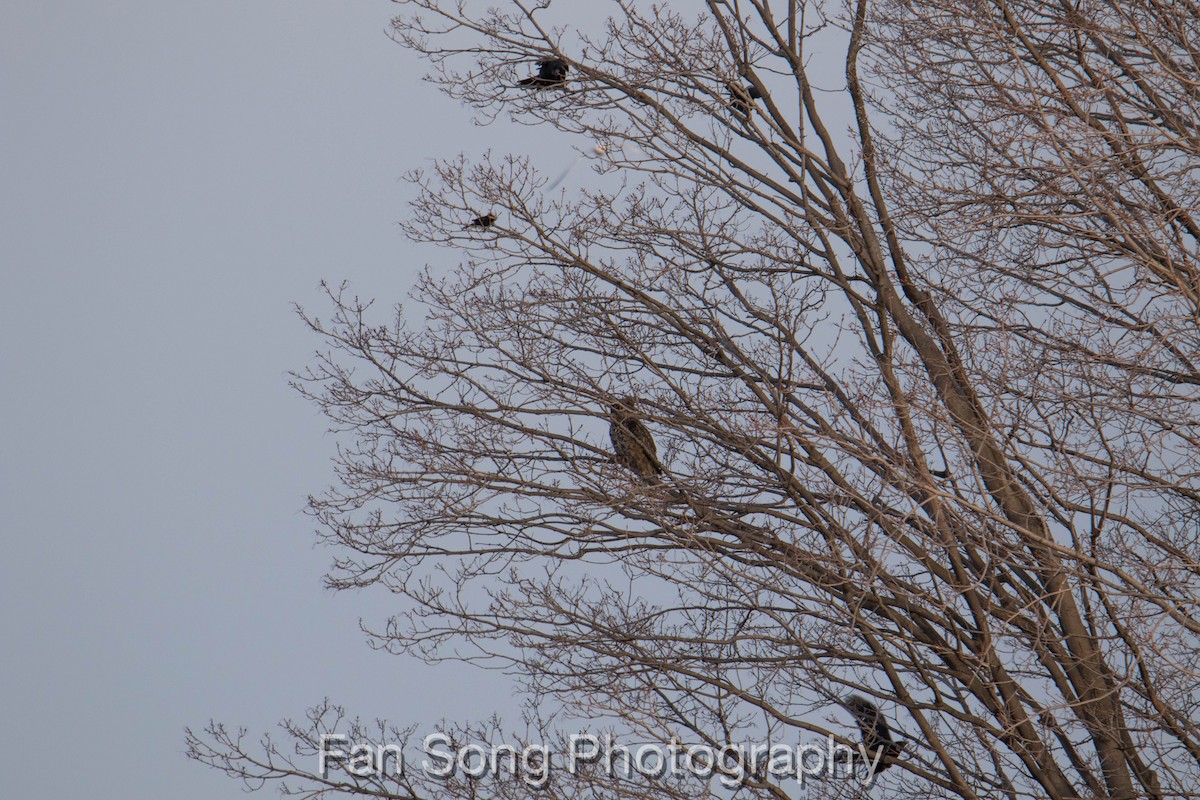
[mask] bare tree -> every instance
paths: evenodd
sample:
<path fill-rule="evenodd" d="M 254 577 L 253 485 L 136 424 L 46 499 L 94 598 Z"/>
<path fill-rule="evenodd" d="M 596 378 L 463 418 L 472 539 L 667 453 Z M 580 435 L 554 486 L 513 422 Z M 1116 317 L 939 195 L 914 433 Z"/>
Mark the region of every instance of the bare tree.
<path fill-rule="evenodd" d="M 337 487 L 310 504 L 326 539 L 339 549 L 332 587 L 386 586 L 409 602 L 374 640 L 395 652 L 505 663 L 522 676 L 534 709 L 560 709 L 648 739 L 733 744 L 748 735 L 784 742 L 809 733 L 854 742 L 853 720 L 833 710 L 851 692 L 880 710 L 907 743 L 875 790 L 894 797 L 1200 798 L 1199 588 L 1200 550 L 1200 7 L 1191 1 L 857 0 L 845 7 L 758 0 L 711 0 L 699 16 L 623 1 L 605 29 L 589 33 L 546 0 L 482 12 L 442 0 L 415 0 L 395 25 L 396 40 L 428 57 L 440 86 L 487 117 L 548 124 L 598 146 L 593 189 L 555 195 L 527 158 L 460 160 L 412 177 L 421 190 L 406 230 L 465 254 L 452 278 L 425 277 L 415 291 L 426 322 L 401 314 L 385 325 L 345 289 L 331 289 L 332 317 L 303 316 L 328 346 L 297 382 L 345 435 Z M 193 757 L 250 780 L 290 776 L 289 791 L 409 797 L 529 795 L 524 784 L 322 781 L 271 742 L 256 755 L 218 725 L 190 739 Z M 717 791 L 705 781 L 622 780 L 594 772 L 541 789 L 556 796 L 683 797 Z M 642 481 L 609 446 L 609 411 L 628 395 L 657 446 L 658 478 Z M 784 798 L 794 789 L 748 769 L 740 792 Z M 531 92 L 520 82 L 543 64 L 557 64 L 553 91 Z M 288 733 L 310 750 L 329 709 Z M 483 232 L 463 227 L 488 208 L 494 222 Z M 827 781 L 822 794 L 855 793 L 856 785 Z M 534 719 L 536 736 L 558 730 Z M 455 734 L 486 741 L 496 731 Z"/>

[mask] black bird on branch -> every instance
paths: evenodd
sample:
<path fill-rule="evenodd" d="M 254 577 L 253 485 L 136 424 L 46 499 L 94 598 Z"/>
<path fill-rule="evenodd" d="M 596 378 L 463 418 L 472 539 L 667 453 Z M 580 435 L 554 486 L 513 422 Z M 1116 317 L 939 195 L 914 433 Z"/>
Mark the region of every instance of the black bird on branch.
<path fill-rule="evenodd" d="M 854 716 L 860 730 L 864 749 L 866 753 L 868 769 L 872 769 L 872 765 L 878 756 L 878 766 L 874 768 L 872 775 L 880 773 L 892 766 L 908 744 L 906 741 L 898 741 L 894 739 L 886 719 L 874 703 L 860 695 L 850 695 L 840 703 Z"/>
<path fill-rule="evenodd" d="M 754 85 L 749 83 L 744 87 L 738 83 L 727 81 L 726 86 L 731 99 L 729 105 L 736 115 L 744 121 L 749 121 L 750 110 L 753 105 L 754 100 L 759 99 L 763 96 Z"/>
<path fill-rule="evenodd" d="M 633 471 L 644 484 L 661 484 L 662 466 L 658 459 L 655 442 L 651 433 L 636 411 L 637 402 L 636 398 L 626 397 L 610 403 L 610 436 L 614 452 L 615 462 Z"/>
<path fill-rule="evenodd" d="M 518 85 L 534 90 L 547 89 L 558 89 L 565 88 L 566 77 L 571 65 L 560 59 L 552 58 L 537 60 L 538 74 L 519 81 Z"/>
<path fill-rule="evenodd" d="M 494 213 L 489 213 L 485 215 L 477 217 L 465 227 L 469 228 L 486 229 L 491 227 L 497 220 L 497 215 Z"/>

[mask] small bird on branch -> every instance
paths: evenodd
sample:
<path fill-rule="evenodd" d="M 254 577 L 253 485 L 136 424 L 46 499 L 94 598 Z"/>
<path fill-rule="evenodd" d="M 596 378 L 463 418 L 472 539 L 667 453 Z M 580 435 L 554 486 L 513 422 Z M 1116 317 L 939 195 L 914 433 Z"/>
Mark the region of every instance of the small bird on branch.
<path fill-rule="evenodd" d="M 731 99 L 729 105 L 736 115 L 744 121 L 748 121 L 753 101 L 763 96 L 753 84 L 748 84 L 744 87 L 738 83 L 728 81 L 726 85 Z"/>
<path fill-rule="evenodd" d="M 468 224 L 466 228 L 488 229 L 497 221 L 497 215 L 494 213 L 489 213 L 485 215 L 477 217 Z"/>
<path fill-rule="evenodd" d="M 872 776 L 884 771 L 892 766 L 908 744 L 906 741 L 897 741 L 893 737 L 886 719 L 874 703 L 859 695 L 850 695 L 840 703 L 854 716 L 860 730 L 864 749 L 868 759 L 867 763 L 868 769 L 873 769 Z"/>
<path fill-rule="evenodd" d="M 661 484 L 662 467 L 657 455 L 657 450 L 652 434 L 637 412 L 637 398 L 627 397 L 613 401 L 610 405 L 610 436 L 614 452 L 614 461 L 634 472 L 644 484 Z"/>
<path fill-rule="evenodd" d="M 565 88 L 567 74 L 570 69 L 570 65 L 560 58 L 537 60 L 538 71 L 536 75 L 520 80 L 517 84 L 532 90 L 549 89 L 560 89 Z"/>

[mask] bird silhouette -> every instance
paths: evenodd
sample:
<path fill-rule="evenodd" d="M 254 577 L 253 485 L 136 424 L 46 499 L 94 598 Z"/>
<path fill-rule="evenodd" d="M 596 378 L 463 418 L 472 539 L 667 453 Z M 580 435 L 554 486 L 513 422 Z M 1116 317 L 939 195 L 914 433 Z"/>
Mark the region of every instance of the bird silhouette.
<path fill-rule="evenodd" d="M 748 84 L 744 87 L 739 83 L 727 82 L 726 86 L 731 99 L 729 105 L 736 115 L 744 121 L 748 121 L 753 101 L 763 96 L 753 84 Z"/>
<path fill-rule="evenodd" d="M 567 74 L 571 67 L 563 60 L 556 58 L 537 60 L 538 74 L 521 80 L 518 85 L 535 90 L 564 88 Z"/>
<path fill-rule="evenodd" d="M 860 695 L 850 695 L 841 703 L 855 718 L 861 733 L 863 745 L 867 755 L 869 769 L 879 753 L 878 765 L 872 774 L 877 774 L 887 769 L 895 763 L 895 759 L 901 754 L 907 745 L 906 741 L 898 741 L 893 738 L 886 719 L 874 703 Z"/>
<path fill-rule="evenodd" d="M 651 433 L 636 411 L 637 402 L 636 398 L 628 397 L 616 400 L 610 404 L 610 435 L 616 462 L 634 472 L 643 483 L 656 484 L 661 482 L 659 476 L 664 472 L 657 455 L 656 445 Z"/>
<path fill-rule="evenodd" d="M 494 213 L 489 213 L 485 215 L 477 217 L 465 227 L 470 228 L 486 229 L 492 226 L 497 221 L 497 215 Z"/>

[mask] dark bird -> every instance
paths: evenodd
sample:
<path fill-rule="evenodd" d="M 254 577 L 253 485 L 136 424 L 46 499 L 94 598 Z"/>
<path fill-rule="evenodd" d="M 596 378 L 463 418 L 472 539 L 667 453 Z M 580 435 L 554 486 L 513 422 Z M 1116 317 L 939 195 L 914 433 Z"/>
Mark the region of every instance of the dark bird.
<path fill-rule="evenodd" d="M 748 121 L 753 101 L 763 96 L 753 84 L 748 84 L 744 87 L 738 83 L 729 82 L 726 84 L 730 97 L 730 108 L 744 121 Z"/>
<path fill-rule="evenodd" d="M 610 435 L 616 462 L 636 473 L 641 481 L 648 484 L 660 483 L 659 476 L 664 472 L 657 456 L 656 446 L 652 434 L 636 412 L 636 398 L 623 398 L 612 402 L 610 406 Z"/>
<path fill-rule="evenodd" d="M 869 768 L 879 753 L 879 762 L 874 774 L 882 772 L 894 764 L 896 759 L 903 751 L 908 742 L 897 741 L 893 738 L 886 719 L 873 702 L 859 695 L 850 695 L 841 703 L 854 716 L 860 730 L 864 748 L 867 754 Z"/>
<path fill-rule="evenodd" d="M 565 87 L 566 77 L 570 67 L 565 61 L 556 58 L 537 60 L 538 74 L 519 81 L 518 85 L 536 90 L 543 89 L 556 89 Z"/>
<path fill-rule="evenodd" d="M 465 227 L 470 228 L 486 229 L 491 227 L 497 220 L 497 215 L 494 213 L 489 213 L 485 215 L 477 217 Z"/>

